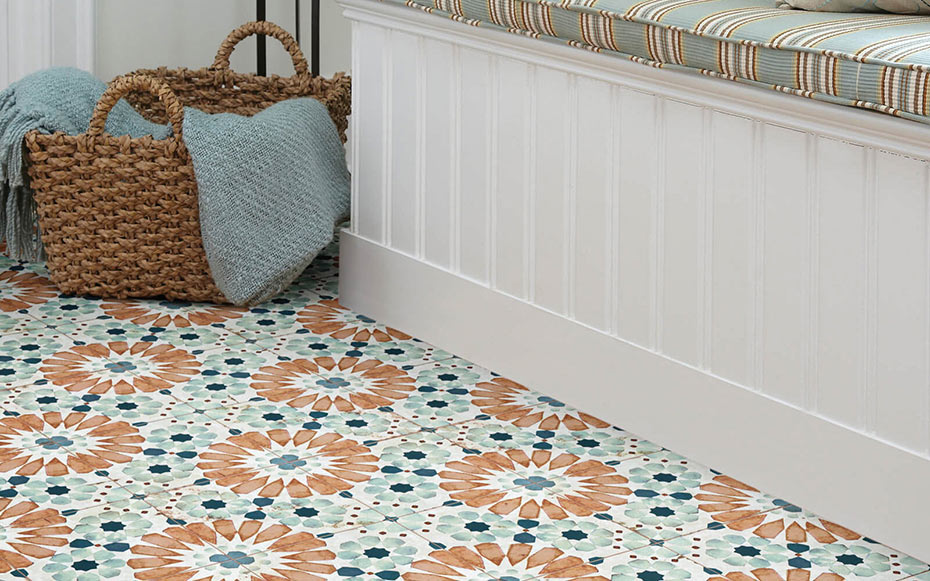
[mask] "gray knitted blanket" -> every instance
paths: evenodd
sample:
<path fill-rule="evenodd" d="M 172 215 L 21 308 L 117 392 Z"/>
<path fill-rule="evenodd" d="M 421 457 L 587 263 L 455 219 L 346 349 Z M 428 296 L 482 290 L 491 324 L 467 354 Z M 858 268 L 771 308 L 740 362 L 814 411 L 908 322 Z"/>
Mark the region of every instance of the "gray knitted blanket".
<path fill-rule="evenodd" d="M 231 114 L 210 115 L 190 108 L 185 109 L 184 140 L 191 155 L 198 184 L 202 238 L 211 272 L 218 287 L 231 302 L 239 305 L 260 303 L 285 289 L 332 239 L 335 225 L 346 216 L 349 206 L 349 178 L 343 146 L 325 107 L 313 98 L 283 101 L 250 118 Z M 23 163 L 23 136 L 29 131 L 85 133 L 95 105 L 106 86 L 89 74 L 75 69 L 51 69 L 28 76 L 0 93 L 0 242 L 6 240 L 8 256 L 21 260 L 42 260 L 42 248 L 35 207 Z M 116 135 L 167 137 L 171 129 L 148 122 L 122 100 L 109 115 L 106 132 Z"/>
<path fill-rule="evenodd" d="M 251 117 L 228 114 L 208 114 L 189 108 L 185 111 L 183 135 L 193 161 L 199 192 L 201 229 L 205 251 L 217 287 L 235 304 L 255 304 L 268 299 L 285 289 L 332 240 L 335 225 L 347 215 L 349 208 L 349 176 L 342 142 L 325 106 L 313 99 L 303 98 L 280 102 Z"/>

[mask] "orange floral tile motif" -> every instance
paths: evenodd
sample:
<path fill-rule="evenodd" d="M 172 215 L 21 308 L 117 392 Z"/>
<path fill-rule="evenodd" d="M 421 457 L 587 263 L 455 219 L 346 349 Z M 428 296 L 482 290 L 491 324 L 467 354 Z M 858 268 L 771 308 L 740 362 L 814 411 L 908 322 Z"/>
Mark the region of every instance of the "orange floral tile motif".
<path fill-rule="evenodd" d="M 317 495 L 329 495 L 348 490 L 357 484 L 367 482 L 377 470 L 378 459 L 369 448 L 335 433 L 326 433 L 313 430 L 300 430 L 292 432 L 282 428 L 265 432 L 251 432 L 231 437 L 224 442 L 211 445 L 209 449 L 200 454 L 201 462 L 197 465 L 204 473 L 205 477 L 240 494 L 255 493 L 261 497 L 270 498 L 286 495 L 296 499 Z"/>
<path fill-rule="evenodd" d="M 588 414 L 576 410 L 560 412 L 532 401 L 536 394 L 524 386 L 511 380 L 499 376 L 491 381 L 479 383 L 470 393 L 473 404 L 480 408 L 484 413 L 522 428 L 532 428 L 540 430 L 555 430 L 562 426 L 573 431 L 611 427 L 608 423 Z M 547 398 L 545 401 L 554 401 Z"/>
<path fill-rule="evenodd" d="M 31 414 L 0 419 L 0 476 L 12 475 L 31 476 L 41 473 L 47 476 L 62 476 L 74 473 L 82 474 L 105 469 L 115 464 L 130 462 L 133 455 L 142 453 L 141 444 L 144 440 L 136 428 L 123 421 L 114 421 L 104 416 L 73 412 L 64 416 L 58 412 L 48 412 L 41 415 Z"/>
<path fill-rule="evenodd" d="M 730 573 L 724 576 L 716 576 L 712 577 L 707 581 L 844 581 L 845 577 L 832 573 L 825 573 L 812 577 L 810 571 L 805 569 L 792 569 L 786 572 L 784 576 L 773 569 L 767 568 L 762 568 L 753 570 L 747 573 L 743 572 L 736 572 Z"/>
<path fill-rule="evenodd" d="M 572 515 L 584 517 L 627 503 L 626 496 L 633 493 L 626 485 L 628 480 L 616 472 L 614 468 L 596 460 L 582 460 L 576 455 L 565 453 L 555 454 L 547 450 L 535 450 L 529 455 L 521 449 L 490 452 L 447 463 L 439 475 L 442 480 L 440 487 L 450 493 L 451 497 L 475 508 L 480 507 L 499 515 L 509 515 L 515 512 L 522 518 L 538 518 L 541 512 L 552 519 L 564 519 Z"/>
<path fill-rule="evenodd" d="M 700 486 L 701 492 L 694 497 L 703 503 L 698 508 L 713 515 L 714 520 L 722 523 L 732 530 L 749 531 L 762 538 L 775 539 L 783 536 L 788 543 L 807 543 L 813 540 L 823 544 L 831 544 L 844 540 L 848 541 L 861 539 L 861 535 L 851 530 L 821 518 L 812 516 L 804 522 L 793 521 L 786 524 L 783 511 L 769 511 L 770 505 L 754 506 L 756 498 L 764 498 L 758 490 L 733 478 L 723 475 L 718 475 L 710 482 Z"/>
<path fill-rule="evenodd" d="M 268 400 L 276 402 L 285 402 L 293 408 L 309 407 L 314 410 L 323 411 L 335 408 L 341 412 L 364 410 L 390 405 L 415 391 L 414 378 L 398 367 L 373 359 L 360 360 L 354 357 L 346 357 L 336 360 L 330 357 L 321 357 L 313 360 L 299 359 L 261 368 L 253 377 L 251 387 Z"/>
<path fill-rule="evenodd" d="M 8 498 L 0 498 L 0 573 L 8 573 L 15 569 L 25 569 L 37 561 L 54 555 L 57 547 L 62 547 L 68 544 L 68 535 L 72 532 L 71 528 L 65 525 L 66 520 L 57 510 L 49 508 L 41 508 L 36 503 L 29 501 L 16 502 Z"/>
<path fill-rule="evenodd" d="M 428 558 L 411 563 L 412 570 L 401 575 L 405 581 L 454 581 L 489 576 L 498 579 L 557 579 L 585 581 L 609 581 L 606 577 L 598 574 L 597 568 L 578 556 L 569 555 L 557 548 L 541 548 L 526 544 L 501 545 L 493 543 L 483 543 L 471 547 L 459 546 L 444 550 L 433 551 Z"/>
<path fill-rule="evenodd" d="M 378 326 L 372 319 L 355 313 L 340 305 L 337 300 L 329 299 L 309 305 L 298 313 L 297 320 L 303 327 L 318 335 L 330 336 L 336 339 L 364 342 L 376 341 L 381 342 L 404 340 L 410 340 L 411 336 L 392 328 Z"/>
<path fill-rule="evenodd" d="M 224 581 L 228 579 L 250 579 L 256 581 L 324 581 L 331 578 L 337 570 L 332 563 L 336 556 L 334 552 L 326 548 L 326 543 L 307 532 L 296 532 L 284 525 L 248 520 L 240 524 L 224 519 L 166 528 L 164 531 L 143 536 L 140 543 L 131 547 L 131 552 L 137 557 L 128 560 L 127 565 L 134 570 L 136 579 L 145 580 L 155 579 L 197 581 Z"/>
<path fill-rule="evenodd" d="M 71 392 L 84 391 L 94 394 L 113 392 L 121 395 L 139 392 L 151 392 L 171 388 L 187 381 L 199 373 L 200 364 L 192 354 L 183 349 L 166 344 L 143 342 L 131 344 L 124 342 L 109 342 L 75 346 L 69 350 L 56 353 L 44 361 L 40 369 L 46 380 Z"/>
<path fill-rule="evenodd" d="M 210 325 L 240 318 L 246 313 L 248 309 L 226 305 L 214 305 L 206 304 L 190 306 L 185 303 L 159 302 L 153 301 L 112 300 L 101 302 L 100 308 L 108 315 L 118 320 L 128 321 L 138 325 L 168 328 L 172 327 L 181 328 Z"/>
<path fill-rule="evenodd" d="M 45 303 L 58 296 L 58 292 L 48 279 L 31 272 L 24 271 L 7 270 L 0 272 L 0 312 L 11 312 L 29 308 L 33 306 Z"/>

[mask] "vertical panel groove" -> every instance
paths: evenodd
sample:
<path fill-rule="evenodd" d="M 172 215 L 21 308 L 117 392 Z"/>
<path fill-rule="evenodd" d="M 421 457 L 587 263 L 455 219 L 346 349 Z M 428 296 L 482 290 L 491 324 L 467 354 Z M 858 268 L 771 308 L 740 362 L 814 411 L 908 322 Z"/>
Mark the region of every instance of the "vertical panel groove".
<path fill-rule="evenodd" d="M 415 253 L 417 258 L 423 258 L 426 244 L 426 204 L 425 200 L 426 192 L 426 165 L 425 161 L 426 151 L 426 65 L 425 61 L 426 49 L 425 37 L 417 36 L 416 87 L 416 163 L 416 210 L 417 216 L 415 222 Z"/>
<path fill-rule="evenodd" d="M 662 308 L 664 293 L 663 289 L 664 279 L 664 212 L 666 157 L 666 142 L 664 112 L 665 108 L 665 98 L 654 96 L 656 100 L 656 110 L 655 125 L 657 166 L 656 177 L 656 185 L 652 201 L 654 226 L 653 230 L 651 255 L 653 268 L 651 284 L 652 288 L 650 310 L 651 319 L 650 338 L 650 344 L 657 352 L 662 352 L 662 329 L 663 325 Z"/>
<path fill-rule="evenodd" d="M 808 276 L 809 280 L 808 291 L 808 327 L 806 351 L 807 355 L 804 392 L 804 408 L 815 413 L 818 408 L 818 378 L 819 356 L 818 351 L 819 329 L 819 291 L 820 285 L 819 246 L 820 184 L 818 153 L 818 137 L 810 132 L 807 136 L 808 149 L 807 154 L 808 184 L 808 240 Z"/>
<path fill-rule="evenodd" d="M 488 169 L 490 176 L 488 211 L 488 280 L 490 288 L 497 288 L 497 207 L 499 170 L 499 104 L 501 96 L 500 91 L 500 74 L 498 56 L 491 55 L 489 62 L 490 75 L 489 98 L 491 123 L 488 129 L 490 140 Z"/>
<path fill-rule="evenodd" d="M 925 343 L 924 366 L 925 377 L 921 391 L 924 397 L 922 409 L 923 413 L 921 424 L 925 428 L 923 453 L 930 456 L 930 279 L 930 269 L 924 272 L 925 294 L 924 304 L 925 308 Z M 925 238 L 925 264 L 930 263 L 930 163 L 924 162 L 924 191 L 925 212 L 924 216 Z"/>
<path fill-rule="evenodd" d="M 701 243 L 703 247 L 702 258 L 703 263 L 701 270 L 703 278 L 701 319 L 699 323 L 701 329 L 700 340 L 702 344 L 699 353 L 702 369 L 711 369 L 713 360 L 713 251 L 714 229 L 714 200 L 715 160 L 712 151 L 714 140 L 713 110 L 704 107 L 702 111 L 703 119 L 702 164 L 703 177 L 702 184 L 703 194 L 701 199 L 703 228 Z"/>
<path fill-rule="evenodd" d="M 356 77 L 355 88 L 352 92 L 351 97 L 353 114 L 350 129 L 352 153 L 352 173 L 354 177 L 351 181 L 350 231 L 354 234 L 359 235 L 358 219 L 359 197 L 359 163 L 360 127 L 362 123 L 360 102 L 362 93 L 358 90 L 359 86 L 363 86 Z M 353 71 L 360 74 L 359 53 L 359 27 L 362 25 L 354 21 L 351 26 L 352 46 L 351 62 Z M 7 58 L 5 53 L 3 58 Z"/>
<path fill-rule="evenodd" d="M 754 389 L 761 390 L 764 382 L 763 354 L 764 346 L 763 337 L 765 258 L 765 234 L 764 229 L 765 221 L 764 158 L 765 160 L 764 126 L 761 121 L 753 121 L 753 147 L 752 155 L 754 171 L 753 194 L 753 210 L 752 214 L 754 222 L 752 226 L 754 258 L 753 262 L 754 298 L 754 305 L 752 321 L 752 332 L 753 344 L 751 365 Z"/>
<path fill-rule="evenodd" d="M 537 113 L 536 65 L 527 65 L 527 84 L 530 89 L 530 97 L 528 106 L 526 110 L 526 121 L 524 125 L 526 144 L 524 163 L 524 218 L 526 222 L 524 233 L 523 296 L 529 303 L 535 303 L 536 245 L 535 241 L 536 225 L 537 143 Z"/>
<path fill-rule="evenodd" d="M 393 59 L 392 55 L 393 41 L 392 29 L 386 29 L 384 37 L 384 43 L 382 55 L 382 69 L 383 73 L 382 92 L 382 117 L 384 125 L 384 130 L 382 136 L 382 234 L 384 242 L 389 247 L 393 245 L 392 219 L 393 203 L 393 146 L 391 148 L 393 124 L 393 97 L 392 93 L 393 79 Z"/>
<path fill-rule="evenodd" d="M 450 265 L 452 272 L 461 273 L 461 194 L 462 106 L 462 74 L 461 49 L 458 44 L 452 44 L 452 71 L 453 94 L 452 117 L 452 130 L 453 134 L 451 152 L 451 179 L 450 222 L 452 226 L 450 245 Z"/>
<path fill-rule="evenodd" d="M 608 165 L 608 187 L 606 193 L 606 200 L 609 249 L 607 253 L 608 264 L 606 269 L 610 274 L 607 280 L 608 287 L 606 313 L 608 317 L 606 328 L 611 335 L 618 336 L 619 299 L 620 287 L 619 257 L 620 235 L 620 218 L 619 214 L 620 202 L 620 176 L 623 170 L 621 157 L 619 153 L 621 148 L 621 90 L 612 84 L 609 88 L 610 108 L 610 116 L 609 123 L 611 139 L 609 143 L 608 157 L 611 161 Z"/>
<path fill-rule="evenodd" d="M 565 240 L 563 256 L 564 274 L 563 310 L 570 319 L 575 320 L 576 312 L 575 306 L 576 288 L 576 223 L 577 201 L 578 147 L 578 130 L 579 120 L 577 86 L 577 76 L 569 74 L 569 108 L 566 116 L 567 132 L 569 138 L 566 145 L 567 153 L 568 170 L 565 174 Z"/>
<path fill-rule="evenodd" d="M 865 278 L 867 282 L 866 295 L 866 316 L 867 326 L 865 335 L 866 339 L 864 365 L 865 387 L 863 391 L 860 411 L 865 432 L 872 435 L 875 431 L 876 423 L 875 388 L 877 368 L 876 362 L 877 348 L 878 278 L 878 243 L 877 236 L 878 216 L 876 152 L 873 148 L 868 148 L 866 162 L 866 185 L 867 219 L 866 232 L 867 256 Z"/>

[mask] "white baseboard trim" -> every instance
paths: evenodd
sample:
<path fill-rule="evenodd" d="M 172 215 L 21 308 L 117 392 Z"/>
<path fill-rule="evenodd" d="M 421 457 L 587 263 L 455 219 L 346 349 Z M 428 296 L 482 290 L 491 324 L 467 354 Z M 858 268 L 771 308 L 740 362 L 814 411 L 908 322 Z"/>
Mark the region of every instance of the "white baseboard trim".
<path fill-rule="evenodd" d="M 423 339 L 732 476 L 925 561 L 930 561 L 930 528 L 926 525 L 930 509 L 930 461 L 911 453 L 600 332 L 344 231 L 341 236 L 340 301 L 346 306 Z"/>

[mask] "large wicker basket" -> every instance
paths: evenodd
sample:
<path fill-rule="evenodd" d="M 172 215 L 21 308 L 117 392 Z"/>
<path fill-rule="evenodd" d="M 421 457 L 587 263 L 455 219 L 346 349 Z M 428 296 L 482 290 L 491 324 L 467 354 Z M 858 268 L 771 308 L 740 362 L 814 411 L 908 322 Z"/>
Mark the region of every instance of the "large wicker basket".
<path fill-rule="evenodd" d="M 171 88 L 183 104 L 210 113 L 228 112 L 243 115 L 252 115 L 279 101 L 299 97 L 314 97 L 326 106 L 344 142 L 351 105 L 351 79 L 340 72 L 330 79 L 310 75 L 307 62 L 299 46 L 289 33 L 269 21 L 256 21 L 247 23 L 231 32 L 221 44 L 211 67 L 193 70 L 184 68 L 172 69 L 165 68 L 136 70 L 133 74 L 143 74 L 160 80 Z M 254 34 L 264 34 L 279 40 L 292 58 L 296 75 L 285 77 L 237 73 L 230 70 L 230 54 L 240 41 Z M 164 111 L 152 94 L 134 93 L 127 96 L 127 100 L 148 119 L 162 123 L 166 122 Z"/>
<path fill-rule="evenodd" d="M 204 252 L 200 230 L 196 179 L 190 157 L 182 138 L 183 106 L 168 86 L 147 76 L 131 75 L 115 79 L 97 102 L 87 133 L 79 135 L 28 133 L 25 138 L 30 186 L 34 190 L 51 279 L 63 292 L 109 298 L 160 297 L 177 300 L 227 302 L 213 282 Z M 159 98 L 174 132 L 166 139 L 118 137 L 104 132 L 107 116 L 119 99 L 132 91 L 145 91 Z"/>

